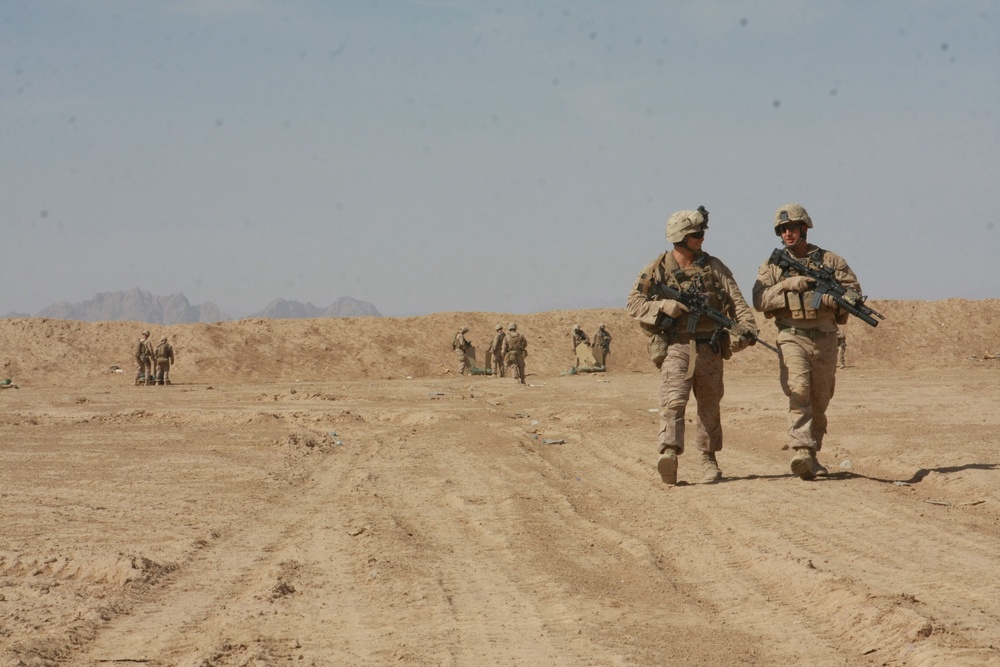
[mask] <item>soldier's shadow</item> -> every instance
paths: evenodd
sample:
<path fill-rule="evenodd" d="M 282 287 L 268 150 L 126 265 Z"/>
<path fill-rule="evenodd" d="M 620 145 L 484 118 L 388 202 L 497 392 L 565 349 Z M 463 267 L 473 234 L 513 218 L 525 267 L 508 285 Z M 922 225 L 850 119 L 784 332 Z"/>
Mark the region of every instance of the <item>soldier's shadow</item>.
<path fill-rule="evenodd" d="M 951 474 L 971 470 L 982 470 L 991 471 L 1000 469 L 1000 463 L 975 463 L 958 466 L 948 466 L 928 469 L 922 468 L 918 470 L 908 479 L 886 479 L 854 472 L 849 470 L 831 470 L 828 476 L 819 476 L 812 481 L 816 482 L 831 481 L 847 481 L 853 479 L 862 479 L 881 483 L 905 485 L 916 485 L 933 472 L 944 474 Z M 745 481 L 762 480 L 777 480 L 797 477 L 792 472 L 778 474 L 766 475 L 727 476 L 722 479 L 710 483 L 717 484 Z"/>

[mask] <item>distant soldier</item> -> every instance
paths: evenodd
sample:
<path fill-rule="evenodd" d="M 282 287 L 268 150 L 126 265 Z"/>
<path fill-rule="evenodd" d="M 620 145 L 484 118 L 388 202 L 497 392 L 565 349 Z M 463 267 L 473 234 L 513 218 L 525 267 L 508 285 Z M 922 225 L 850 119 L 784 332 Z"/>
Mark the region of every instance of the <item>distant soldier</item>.
<path fill-rule="evenodd" d="M 170 366 L 175 362 L 175 357 L 173 349 L 168 341 L 166 336 L 162 336 L 158 345 L 155 350 L 154 355 L 157 385 L 171 385 L 169 377 Z"/>
<path fill-rule="evenodd" d="M 464 375 L 469 366 L 467 352 L 471 344 L 466 338 L 464 334 L 469 332 L 469 328 L 464 326 L 456 333 L 453 342 L 453 348 L 457 357 L 459 366 L 459 373 Z"/>
<path fill-rule="evenodd" d="M 494 372 L 494 377 L 506 377 L 506 369 L 503 356 L 503 345 L 505 338 L 502 324 L 497 324 L 495 328 L 496 332 L 495 336 L 489 350 L 489 353 L 493 360 Z"/>
<path fill-rule="evenodd" d="M 144 384 L 150 385 L 153 383 L 152 366 L 153 348 L 149 340 L 150 331 L 143 331 L 137 345 L 135 353 L 135 358 L 137 365 L 136 375 L 134 384 L 137 386 Z"/>
<path fill-rule="evenodd" d="M 590 340 L 586 333 L 581 328 L 579 324 L 574 324 L 571 334 L 572 338 L 572 350 L 576 356 L 575 367 L 579 367 L 581 365 L 579 355 L 577 355 L 577 349 L 580 344 L 583 343 L 590 347 Z"/>
<path fill-rule="evenodd" d="M 845 356 L 847 344 L 846 334 L 844 333 L 842 329 L 838 328 L 837 337 L 838 346 L 839 368 L 846 368 Z"/>
<path fill-rule="evenodd" d="M 610 345 L 612 340 L 612 336 L 606 329 L 605 324 L 601 323 L 597 331 L 594 335 L 594 347 L 597 352 L 599 364 L 607 368 L 607 359 L 610 354 Z"/>
<path fill-rule="evenodd" d="M 527 341 L 523 334 L 517 331 L 517 327 L 516 323 L 512 322 L 508 325 L 508 333 L 505 337 L 502 344 L 502 350 L 504 361 L 507 366 L 513 366 L 514 378 L 522 384 L 526 384 L 525 377 L 525 358 L 527 355 Z"/>

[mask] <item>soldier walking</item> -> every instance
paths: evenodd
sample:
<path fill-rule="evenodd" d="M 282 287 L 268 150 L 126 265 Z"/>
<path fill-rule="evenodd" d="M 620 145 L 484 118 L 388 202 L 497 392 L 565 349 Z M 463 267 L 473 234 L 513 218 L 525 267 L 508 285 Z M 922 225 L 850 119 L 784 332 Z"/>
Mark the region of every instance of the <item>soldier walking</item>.
<path fill-rule="evenodd" d="M 667 221 L 666 238 L 673 246 L 642 270 L 628 297 L 627 310 L 650 338 L 649 349 L 651 358 L 660 372 L 660 421 L 657 469 L 663 482 L 670 485 L 677 484 L 678 457 L 685 449 L 685 411 L 692 390 L 697 401 L 697 412 L 695 444 L 700 453 L 703 481 L 712 482 L 723 477 L 715 454 L 723 448 L 720 403 L 724 393 L 723 361 L 749 344 L 746 338 L 720 332 L 709 318 L 696 318 L 693 333 L 688 330 L 689 316 L 684 304 L 665 296 L 661 286 L 666 285 L 680 292 L 691 291 L 704 298 L 710 307 L 736 320 L 743 329 L 756 335 L 756 326 L 752 311 L 744 299 L 728 267 L 722 262 L 702 250 L 709 212 L 700 206 L 697 211 L 685 210 L 674 213 Z"/>
<path fill-rule="evenodd" d="M 753 290 L 753 306 L 776 323 L 781 387 L 789 400 L 788 421 L 789 443 L 795 454 L 790 464 L 792 472 L 804 480 L 814 479 L 818 475 L 827 475 L 827 470 L 817 459 L 827 428 L 826 410 L 834 393 L 838 351 L 837 326 L 846 324 L 849 314 L 839 308 L 831 295 L 823 294 L 817 308 L 812 307 L 815 281 L 806 276 L 784 271 L 778 266 L 767 261 L 761 265 Z M 858 279 L 842 257 L 807 242 L 807 233 L 814 225 L 806 210 L 800 204 L 789 204 L 777 209 L 773 230 L 781 240 L 782 249 L 810 267 L 828 267 L 833 268 L 835 280 L 861 294 Z"/>

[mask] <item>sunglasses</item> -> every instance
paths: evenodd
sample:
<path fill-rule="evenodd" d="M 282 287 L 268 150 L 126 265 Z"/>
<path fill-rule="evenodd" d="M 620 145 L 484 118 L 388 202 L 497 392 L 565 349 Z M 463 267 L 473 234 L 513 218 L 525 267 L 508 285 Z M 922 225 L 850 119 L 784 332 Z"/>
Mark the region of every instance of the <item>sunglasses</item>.
<path fill-rule="evenodd" d="M 788 231 L 793 230 L 797 230 L 801 227 L 801 223 L 789 223 L 785 224 L 782 224 L 777 227 L 777 234 L 780 235 Z"/>
<path fill-rule="evenodd" d="M 703 239 L 705 235 L 705 231 L 704 230 L 696 232 L 687 234 L 687 236 L 697 239 Z"/>

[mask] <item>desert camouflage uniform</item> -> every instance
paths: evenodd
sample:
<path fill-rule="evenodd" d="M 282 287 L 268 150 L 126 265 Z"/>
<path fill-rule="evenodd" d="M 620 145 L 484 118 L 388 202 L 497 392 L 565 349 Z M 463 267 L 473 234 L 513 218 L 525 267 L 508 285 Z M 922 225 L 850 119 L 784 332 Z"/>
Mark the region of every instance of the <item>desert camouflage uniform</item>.
<path fill-rule="evenodd" d="M 846 352 L 847 342 L 846 335 L 842 329 L 838 329 L 837 335 L 839 354 L 838 353 L 839 368 L 846 368 Z"/>
<path fill-rule="evenodd" d="M 513 324 L 508 327 L 509 331 L 505 337 L 502 344 L 502 352 L 504 360 L 507 366 L 513 367 L 514 377 L 520 384 L 526 384 L 525 373 L 525 358 L 527 355 L 527 341 L 523 334 L 516 330 L 516 325 Z"/>
<path fill-rule="evenodd" d="M 572 348 L 575 355 L 579 344 L 584 343 L 590 346 L 590 340 L 586 333 L 577 325 L 575 325 L 571 333 L 572 337 Z M 580 366 L 580 361 L 579 357 L 576 357 L 575 366 Z"/>
<path fill-rule="evenodd" d="M 149 332 L 144 332 L 138 342 L 135 354 L 135 358 L 137 365 L 136 375 L 134 385 L 153 384 L 152 367 L 153 348 L 149 340 Z"/>
<path fill-rule="evenodd" d="M 846 323 L 848 314 L 823 303 L 815 310 L 809 308 L 814 292 L 785 292 L 779 284 L 791 275 L 784 275 L 778 266 L 765 262 L 760 268 L 753 290 L 753 303 L 755 308 L 774 321 L 778 329 L 777 343 L 779 348 L 780 381 L 783 391 L 789 398 L 788 429 L 791 447 L 820 451 L 827 428 L 826 410 L 834 394 L 838 347 L 837 335 L 838 325 Z M 834 268 L 834 277 L 845 286 L 861 292 L 857 278 L 844 259 L 830 251 L 823 250 L 812 244 L 807 244 L 806 257 L 800 260 L 804 263 L 817 263 Z"/>
<path fill-rule="evenodd" d="M 154 354 L 157 385 L 171 384 L 169 376 L 170 367 L 175 361 L 174 351 L 164 335 L 160 340 Z"/>
<path fill-rule="evenodd" d="M 669 448 L 675 448 L 677 454 L 683 453 L 685 445 L 685 410 L 692 390 L 697 401 L 697 413 L 695 445 L 701 452 L 710 453 L 720 451 L 723 445 L 720 405 L 724 392 L 723 359 L 730 356 L 727 336 L 723 336 L 714 346 L 709 343 L 716 326 L 709 318 L 699 318 L 694 334 L 687 331 L 688 315 L 684 314 L 653 333 L 649 346 L 650 355 L 660 372 L 660 428 L 658 436 L 658 450 L 661 455 Z M 627 310 L 650 334 L 661 315 L 660 306 L 665 297 L 657 292 L 657 284 L 665 282 L 682 291 L 700 282 L 707 289 L 710 304 L 716 309 L 750 328 L 757 330 L 753 315 L 728 267 L 716 258 L 702 251 L 696 254 L 692 266 L 682 270 L 668 250 L 642 270 L 628 297 Z"/>
<path fill-rule="evenodd" d="M 506 364 L 504 363 L 503 344 L 506 336 L 502 328 L 498 325 L 497 331 L 490 348 L 489 352 L 493 359 L 494 376 L 506 377 Z"/>
<path fill-rule="evenodd" d="M 612 336 L 603 325 L 600 326 L 594 335 L 594 347 L 601 348 L 603 351 L 604 367 L 607 368 L 608 359 L 610 352 L 610 345 L 612 340 Z"/>
<path fill-rule="evenodd" d="M 464 375 L 469 368 L 467 353 L 467 349 L 471 344 L 466 338 L 464 334 L 470 330 L 466 327 L 462 327 L 456 334 L 453 340 L 453 348 L 455 352 L 458 364 L 459 374 Z"/>

